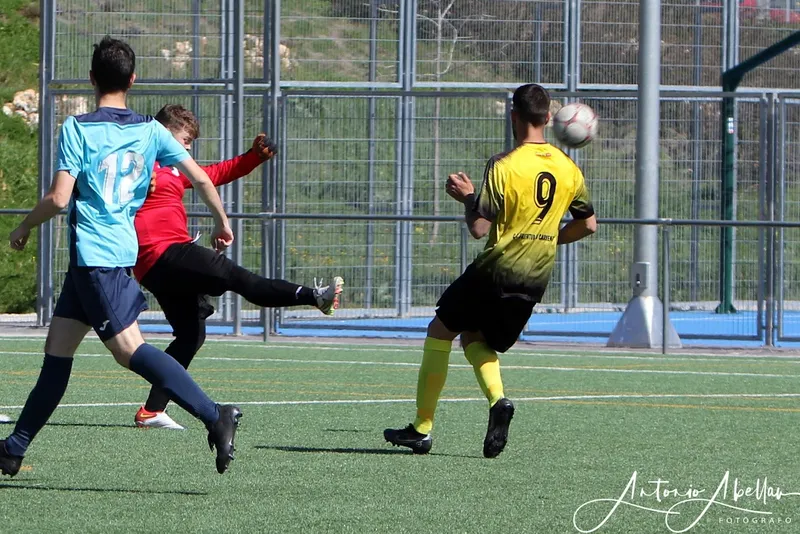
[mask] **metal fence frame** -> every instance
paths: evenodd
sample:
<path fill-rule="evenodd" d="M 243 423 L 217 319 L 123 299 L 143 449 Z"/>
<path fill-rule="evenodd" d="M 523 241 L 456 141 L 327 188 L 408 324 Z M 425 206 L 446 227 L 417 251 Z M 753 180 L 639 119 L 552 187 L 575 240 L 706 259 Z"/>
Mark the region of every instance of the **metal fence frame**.
<path fill-rule="evenodd" d="M 768 124 L 770 128 L 769 134 L 773 142 L 771 146 L 770 161 L 774 162 L 768 171 L 774 188 L 772 197 L 774 200 L 768 211 L 769 220 L 786 221 L 786 196 L 788 179 L 786 169 L 787 162 L 786 151 L 786 143 L 781 141 L 786 140 L 787 122 L 787 103 L 800 109 L 800 100 L 797 95 L 791 95 L 778 101 L 771 100 L 770 114 Z M 770 229 L 768 253 L 775 257 L 775 263 L 778 269 L 774 274 L 774 283 L 777 293 L 777 303 L 775 332 L 778 341 L 800 341 L 800 335 L 789 335 L 784 330 L 785 294 L 786 277 L 784 271 L 786 261 L 785 248 L 787 241 L 784 228 L 776 230 Z"/>
<path fill-rule="evenodd" d="M 141 77 L 137 83 L 148 87 L 133 92 L 140 95 L 168 90 L 170 94 L 187 94 L 197 97 L 210 90 L 220 98 L 222 112 L 220 129 L 226 133 L 219 149 L 224 158 L 242 152 L 246 98 L 260 97 L 264 100 L 263 129 L 272 132 L 286 132 L 285 99 L 315 95 L 368 97 L 373 114 L 375 98 L 397 97 L 398 180 L 397 229 L 397 314 L 408 314 L 411 301 L 409 283 L 402 275 L 410 271 L 411 222 L 428 219 L 415 217 L 410 191 L 413 180 L 415 100 L 434 94 L 439 98 L 452 93 L 467 97 L 485 94 L 504 98 L 508 109 L 511 97 L 506 91 L 518 84 L 512 81 L 489 82 L 426 80 L 419 76 L 417 24 L 421 0 L 399 2 L 396 23 L 396 78 L 391 82 L 378 81 L 378 11 L 384 3 L 379 0 L 370 1 L 369 75 L 365 81 L 338 82 L 282 79 L 281 34 L 283 9 L 280 0 L 248 3 L 236 0 L 219 0 L 219 76 L 202 77 L 199 60 L 201 0 L 192 0 L 191 8 L 193 50 L 190 73 L 183 77 Z M 40 82 L 41 108 L 39 135 L 40 195 L 49 187 L 52 174 L 53 139 L 56 128 L 53 104 L 57 96 L 86 90 L 63 88 L 76 85 L 86 87 L 86 80 L 59 76 L 57 32 L 59 16 L 55 0 L 41 0 Z M 261 273 L 271 277 L 281 274 L 282 221 L 295 216 L 281 211 L 279 188 L 286 175 L 285 159 L 276 158 L 262 170 L 261 214 L 244 214 L 242 183 L 227 187 L 221 192 L 227 210 L 243 217 L 235 217 L 235 232 L 241 236 L 242 218 L 261 219 Z M 796 94 L 746 87 L 733 96 L 758 100 L 764 107 L 760 152 L 763 170 L 762 219 L 767 222 L 783 220 L 783 204 L 774 205 L 786 183 L 783 146 L 775 141 L 775 133 L 784 129 L 786 99 L 796 98 Z M 559 96 L 570 99 L 628 95 L 635 98 L 635 85 L 584 83 L 581 78 L 582 25 L 580 12 L 589 0 L 565 0 L 563 4 L 562 77 L 558 83 L 543 83 Z M 44 325 L 53 314 L 53 245 L 54 227 L 52 223 L 43 227 L 37 253 L 39 258 L 37 276 L 37 318 Z M 738 63 L 742 22 L 737 0 L 722 0 L 720 11 L 720 62 L 722 71 Z M 263 68 L 259 77 L 246 76 L 244 61 L 246 19 L 251 13 L 263 14 Z M 765 266 L 783 264 L 783 228 L 762 227 L 764 287 L 774 285 L 774 279 L 783 280 L 782 271 L 776 272 Z M 777 340 L 796 340 L 783 332 L 783 283 L 778 286 L 778 301 L 773 315 L 766 293 L 758 299 L 767 315 L 759 314 L 756 337 L 771 345 L 770 324 L 777 320 Z M 564 248 L 566 267 L 561 273 L 561 304 L 565 310 L 576 305 L 577 269 L 577 247 Z M 727 96 L 716 87 L 662 86 L 662 99 L 715 99 Z M 699 51 L 703 41 L 702 0 L 695 0 L 685 6 L 694 9 L 698 25 L 694 34 L 693 79 L 698 84 L 702 60 Z M 244 320 L 239 296 L 226 296 L 222 304 L 224 324 L 232 324 L 234 333 L 239 334 Z M 275 327 L 281 325 L 281 311 L 261 310 L 259 323 Z M 534 31 L 534 57 L 541 58 L 543 47 L 541 23 Z M 461 264 L 468 261 L 465 230 L 461 229 Z M 230 253 L 235 261 L 242 261 L 242 239 Z M 664 0 L 665 7 L 684 6 Z M 700 225 L 690 225 L 694 233 Z M 384 220 L 374 214 L 373 221 Z"/>

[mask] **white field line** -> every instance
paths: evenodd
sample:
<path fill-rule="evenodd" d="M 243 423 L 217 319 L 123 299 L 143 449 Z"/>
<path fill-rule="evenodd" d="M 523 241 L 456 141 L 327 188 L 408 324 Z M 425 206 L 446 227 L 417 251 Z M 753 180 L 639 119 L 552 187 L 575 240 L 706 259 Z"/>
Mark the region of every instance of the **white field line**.
<path fill-rule="evenodd" d="M 551 352 L 545 349 L 540 352 L 519 350 L 512 350 L 505 354 L 512 356 L 539 357 L 574 358 L 619 359 L 654 361 L 719 361 L 726 358 L 736 361 L 746 361 L 762 363 L 768 358 L 773 358 L 781 362 L 800 364 L 800 353 L 796 356 L 770 356 L 770 355 L 755 357 L 751 355 L 743 356 L 707 353 L 696 353 L 700 358 L 690 355 L 663 356 L 655 354 L 651 355 L 644 355 L 631 351 L 588 351 L 582 352 L 578 348 L 573 352 Z M 327 345 L 275 345 L 271 344 L 261 344 L 266 349 L 277 349 L 284 350 L 288 349 L 303 350 L 362 352 L 379 353 L 417 353 L 421 355 L 423 346 L 408 346 L 404 348 L 396 348 L 392 346 L 381 346 L 377 350 L 369 345 L 360 347 Z M 226 346 L 237 348 L 254 348 L 250 344 L 231 344 L 227 343 Z M 460 352 L 461 349 L 454 347 L 452 352 Z"/>
<path fill-rule="evenodd" d="M 800 398 L 800 393 L 752 394 L 625 394 L 530 397 L 514 398 L 514 402 L 582 401 L 591 400 L 650 399 L 724 399 L 747 398 Z M 320 400 L 272 401 L 247 401 L 241 402 L 225 401 L 226 404 L 261 406 L 306 405 L 344 405 L 412 403 L 416 400 L 412 398 L 399 398 L 395 399 L 342 399 Z M 58 408 L 92 408 L 115 407 L 129 407 L 140 406 L 142 402 L 118 402 L 116 403 L 80 403 L 60 404 Z M 486 398 L 445 398 L 438 401 L 451 403 L 470 402 L 486 402 Z M 10 410 L 23 409 L 21 405 L 0 406 L 0 410 Z"/>
<path fill-rule="evenodd" d="M 541 352 L 533 352 L 516 350 L 506 353 L 510 356 L 566 358 L 587 358 L 616 360 L 621 359 L 644 361 L 669 361 L 684 362 L 688 361 L 697 362 L 703 361 L 712 362 L 718 362 L 726 359 L 739 362 L 762 363 L 766 361 L 800 365 L 800 356 L 776 356 L 766 355 L 762 356 L 732 355 L 705 353 L 696 353 L 699 357 L 692 355 L 663 356 L 657 355 L 631 355 L 631 352 L 616 351 L 590 352 L 549 352 L 545 349 Z M 403 348 L 392 345 L 370 345 L 357 347 L 345 345 L 312 345 L 290 344 L 283 345 L 265 344 L 258 342 L 225 343 L 226 347 L 251 349 L 255 347 L 264 350 L 303 350 L 376 353 L 421 353 L 422 346 L 407 346 Z M 9 354 L 19 355 L 34 354 L 44 354 L 40 352 L 33 353 L 0 351 L 0 355 Z M 0 337 L 0 341 L 23 341 L 31 339 L 21 338 L 10 339 Z M 224 342 L 219 340 L 207 340 L 206 344 L 213 342 L 218 344 Z M 78 354 L 78 356 L 97 356 L 94 354 Z M 454 348 L 454 352 L 461 350 Z M 85 342 L 97 340 L 85 340 Z"/>
<path fill-rule="evenodd" d="M 696 375 L 701 376 L 719 376 L 798 379 L 800 375 L 788 374 L 737 372 L 640 369 L 589 368 L 571 367 L 511 365 L 502 365 L 503 370 L 530 370 L 568 372 L 588 372 L 634 374 Z M 291 363 L 304 364 L 384 366 L 418 367 L 420 363 L 408 362 L 383 362 L 352 360 L 328 360 L 273 358 L 245 358 L 223 357 L 199 357 L 198 360 L 213 361 L 226 361 Z M 39 353 L 23 352 L 6 352 L 0 351 L 0 355 L 21 356 L 40 355 Z M 77 354 L 76 357 L 101 358 L 110 358 L 108 354 Z M 472 369 L 472 365 L 462 364 L 450 364 L 450 368 L 463 368 Z"/>
<path fill-rule="evenodd" d="M 566 352 L 545 348 L 540 351 L 528 351 L 521 349 L 513 349 L 506 354 L 513 356 L 545 356 L 575 358 L 597 358 L 663 361 L 718 361 L 725 358 L 740 361 L 745 361 L 762 362 L 766 359 L 775 359 L 800 364 L 800 353 L 794 354 L 783 353 L 778 355 L 726 354 L 719 352 L 694 352 L 690 354 L 679 354 L 669 357 L 662 356 L 656 353 L 649 355 L 635 349 L 599 349 L 590 347 L 586 348 L 576 346 L 574 351 Z M 281 349 L 360 352 L 381 353 L 422 353 L 422 343 L 414 344 L 371 343 L 364 345 L 356 345 L 344 343 L 317 342 L 305 340 L 294 342 L 287 341 L 283 344 L 265 343 L 259 340 L 238 340 L 234 343 L 224 339 L 206 339 L 206 344 L 223 344 L 227 347 L 238 348 L 252 348 L 257 347 L 264 350 Z M 0 336 L 0 341 L 33 342 L 41 343 L 45 336 L 44 332 L 41 336 L 18 336 L 10 335 Z M 86 338 L 83 343 L 101 344 L 100 340 L 95 338 Z M 157 342 L 172 338 L 153 338 Z M 454 344 L 454 351 L 461 350 Z"/>

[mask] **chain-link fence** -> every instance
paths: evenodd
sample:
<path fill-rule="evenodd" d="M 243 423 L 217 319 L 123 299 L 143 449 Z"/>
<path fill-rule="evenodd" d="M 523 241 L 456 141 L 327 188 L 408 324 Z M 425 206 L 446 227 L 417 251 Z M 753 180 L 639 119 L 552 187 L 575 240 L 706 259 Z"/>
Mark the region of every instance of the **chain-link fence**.
<path fill-rule="evenodd" d="M 442 291 L 480 250 L 457 220 L 461 208 L 443 194 L 442 182 L 451 171 L 464 170 L 477 182 L 488 157 L 511 147 L 509 89 L 532 80 L 549 86 L 558 105 L 581 98 L 602 116 L 601 138 L 582 150 L 568 152 L 583 167 L 601 218 L 633 219 L 637 104 L 638 0 L 505 0 L 482 2 L 475 0 L 355 0 L 239 1 L 66 0 L 47 3 L 43 23 L 45 103 L 41 129 L 54 134 L 65 116 L 84 112 L 94 105 L 86 79 L 93 44 L 108 33 L 128 40 L 137 52 L 138 87 L 128 103 L 140 113 L 154 113 L 165 103 L 179 103 L 193 110 L 201 121 L 201 136 L 192 153 L 203 164 L 231 157 L 260 131 L 268 131 L 280 144 L 280 156 L 221 193 L 227 209 L 243 216 L 234 258 L 257 272 L 310 285 L 315 277 L 345 276 L 348 292 L 336 321 L 323 320 L 311 310 L 285 309 L 270 316 L 227 295 L 219 299 L 214 320 L 235 330 L 264 324 L 283 332 L 362 330 L 371 333 L 422 329 Z M 661 217 L 712 221 L 720 217 L 721 131 L 719 81 L 721 71 L 799 27 L 800 6 L 786 4 L 758 10 L 732 0 L 662 0 Z M 633 232 L 631 224 L 608 224 L 593 238 L 562 248 L 545 301 L 530 324 L 530 335 L 607 337 L 629 298 Z M 786 141 L 775 154 L 774 172 L 768 170 L 768 118 L 772 104 L 747 87 L 792 88 L 795 71 L 790 52 L 747 77 L 738 104 L 737 219 L 769 220 L 769 198 L 778 199 L 777 220 L 793 218 L 797 209 L 793 191 L 800 119 L 798 100 L 779 96 L 775 126 Z M 720 228 L 692 225 L 672 228 L 672 303 L 679 334 L 712 338 L 718 334 L 696 326 L 713 319 L 720 292 Z M 724 317 L 722 337 L 763 338 L 768 276 L 767 230 L 745 227 L 736 231 L 734 293 L 739 313 Z M 792 323 L 795 272 L 790 268 L 798 251 L 790 230 L 778 230 L 776 252 L 782 261 L 776 317 L 779 337 L 800 336 L 800 322 Z M 66 265 L 64 223 L 57 222 L 43 242 L 41 287 L 58 287 Z M 54 135 L 43 135 L 43 188 L 51 176 Z M 43 290 L 39 313 L 47 320 L 55 295 Z M 189 232 L 208 234 L 208 219 L 192 216 Z M 201 214 L 205 209 L 193 193 L 185 198 L 188 211 Z M 156 302 L 144 319 L 160 320 Z"/>
<path fill-rule="evenodd" d="M 296 0 L 291 2 L 212 0 L 163 1 L 143 0 L 65 0 L 48 3 L 54 16 L 50 27 L 53 50 L 53 80 L 84 82 L 90 66 L 91 45 L 108 33 L 128 40 L 137 52 L 137 70 L 140 82 L 220 82 L 232 78 L 233 28 L 241 20 L 243 61 L 246 79 L 253 83 L 279 79 L 283 87 L 338 84 L 343 85 L 490 86 L 504 88 L 529 81 L 572 89 L 585 85 L 622 86 L 636 83 L 639 39 L 638 0 L 498 0 L 491 2 L 470 0 Z M 662 0 L 662 83 L 667 86 L 718 86 L 721 71 L 800 28 L 800 4 L 795 0 L 765 0 L 759 3 L 730 0 Z M 792 88 L 798 51 L 785 54 L 750 76 L 744 83 L 751 87 Z"/>

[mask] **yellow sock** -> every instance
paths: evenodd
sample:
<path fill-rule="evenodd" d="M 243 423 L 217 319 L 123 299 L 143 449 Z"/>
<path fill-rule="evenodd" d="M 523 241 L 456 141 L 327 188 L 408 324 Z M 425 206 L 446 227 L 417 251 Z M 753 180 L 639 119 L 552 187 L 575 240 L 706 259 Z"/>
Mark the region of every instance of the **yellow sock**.
<path fill-rule="evenodd" d="M 446 379 L 452 342 L 433 338 L 427 337 L 424 344 L 423 358 L 418 377 L 416 406 L 417 410 L 417 415 L 413 425 L 417 432 L 424 434 L 429 434 L 432 428 L 435 409 Z"/>
<path fill-rule="evenodd" d="M 497 401 L 504 397 L 503 385 L 500 373 L 500 367 L 497 353 L 484 342 L 473 342 L 464 349 L 466 359 L 470 362 L 473 367 L 476 378 L 484 394 L 489 401 L 490 407 L 494 405 Z"/>

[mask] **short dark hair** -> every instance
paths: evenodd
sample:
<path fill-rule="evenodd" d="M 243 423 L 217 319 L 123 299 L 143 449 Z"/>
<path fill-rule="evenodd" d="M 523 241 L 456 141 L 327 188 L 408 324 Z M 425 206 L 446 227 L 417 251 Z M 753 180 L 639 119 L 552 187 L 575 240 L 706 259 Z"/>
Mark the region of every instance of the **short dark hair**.
<path fill-rule="evenodd" d="M 135 54 L 131 47 L 123 41 L 106 36 L 99 43 L 94 45 L 91 68 L 96 85 L 101 94 L 111 93 L 121 91 L 125 92 L 129 89 L 130 81 L 135 69 Z"/>
<path fill-rule="evenodd" d="M 546 89 L 537 84 L 527 84 L 521 86 L 515 90 L 512 100 L 513 104 L 513 110 L 517 113 L 519 117 L 535 127 L 543 126 L 547 123 L 547 119 L 550 107 L 550 96 Z"/>
<path fill-rule="evenodd" d="M 200 133 L 200 129 L 198 120 L 192 112 L 181 105 L 175 104 L 167 104 L 156 114 L 155 119 L 168 129 L 172 131 L 178 131 L 184 128 L 193 138 L 193 140 L 198 138 Z"/>

